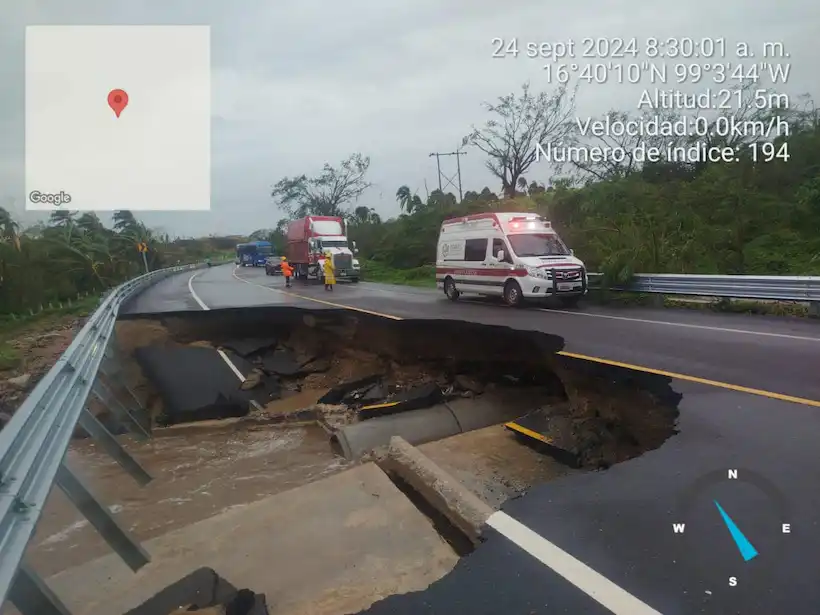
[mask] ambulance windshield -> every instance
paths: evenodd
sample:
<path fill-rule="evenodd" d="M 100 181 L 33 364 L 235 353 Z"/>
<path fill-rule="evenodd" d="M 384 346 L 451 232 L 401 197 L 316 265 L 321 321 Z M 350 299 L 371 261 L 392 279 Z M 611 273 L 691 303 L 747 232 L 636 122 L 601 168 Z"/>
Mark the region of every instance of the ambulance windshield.
<path fill-rule="evenodd" d="M 512 249 L 518 257 L 561 256 L 570 254 L 569 250 L 558 237 L 558 236 L 552 233 L 541 233 L 537 234 L 512 234 L 507 237 L 510 243 Z"/>

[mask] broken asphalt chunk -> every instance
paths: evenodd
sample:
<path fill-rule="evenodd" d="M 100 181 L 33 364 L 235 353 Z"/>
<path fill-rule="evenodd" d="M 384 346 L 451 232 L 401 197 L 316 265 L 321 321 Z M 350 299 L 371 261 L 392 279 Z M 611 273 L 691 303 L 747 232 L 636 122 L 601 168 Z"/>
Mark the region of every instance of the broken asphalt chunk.
<path fill-rule="evenodd" d="M 261 358 L 262 367 L 268 374 L 276 374 L 282 376 L 294 376 L 300 374 L 302 370 L 302 363 L 298 362 L 296 354 L 292 351 L 287 349 L 277 349 L 272 353 L 264 354 Z"/>
<path fill-rule="evenodd" d="M 390 396 L 379 403 L 364 405 L 359 408 L 358 415 L 361 420 L 429 407 L 442 401 L 444 397 L 440 388 L 436 383 L 430 383 L 411 388 Z"/>
<path fill-rule="evenodd" d="M 153 384 L 163 401 L 165 424 L 229 417 L 245 416 L 249 410 L 248 403 L 249 395 L 241 389 L 241 382 L 238 376 L 214 348 L 182 346 L 148 346 L 135 349 L 134 356 L 148 380 Z"/>
<path fill-rule="evenodd" d="M 520 439 L 532 447 L 549 455 L 557 461 L 573 468 L 580 468 L 582 464 L 582 452 L 579 448 L 579 443 L 574 431 L 573 419 L 567 415 L 550 416 L 547 410 L 540 409 L 505 424 L 506 428 L 511 431 Z"/>
<path fill-rule="evenodd" d="M 275 347 L 278 343 L 278 339 L 274 337 L 262 337 L 260 338 L 246 338 L 228 341 L 222 344 L 223 347 L 229 349 L 243 357 L 249 357 L 264 350 Z"/>
<path fill-rule="evenodd" d="M 323 404 L 338 405 L 342 403 L 346 397 L 352 393 L 359 390 L 373 385 L 381 380 L 383 376 L 380 374 L 375 374 L 366 377 L 351 381 L 340 383 L 329 390 L 318 402 Z"/>
<path fill-rule="evenodd" d="M 377 402 L 387 397 L 389 393 L 386 387 L 381 382 L 377 382 L 362 392 L 360 398 L 359 396 L 358 401 L 364 404 Z"/>
<path fill-rule="evenodd" d="M 140 605 L 129 611 L 125 615 L 167 615 L 182 613 L 203 613 L 201 614 L 224 613 L 228 615 L 269 615 L 264 594 L 258 594 L 248 589 L 237 589 L 210 568 L 200 568 L 187 576 L 168 586 Z"/>

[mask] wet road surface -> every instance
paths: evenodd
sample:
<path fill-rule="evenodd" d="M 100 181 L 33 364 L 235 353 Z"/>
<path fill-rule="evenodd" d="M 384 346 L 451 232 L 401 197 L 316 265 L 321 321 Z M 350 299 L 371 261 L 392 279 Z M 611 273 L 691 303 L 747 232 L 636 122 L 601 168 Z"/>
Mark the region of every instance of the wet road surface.
<path fill-rule="evenodd" d="M 673 389 L 683 394 L 678 434 L 657 450 L 604 471 L 563 478 L 532 489 L 525 497 L 509 501 L 491 519 L 488 541 L 425 592 L 386 598 L 367 613 L 598 613 L 683 615 L 688 613 L 761 615 L 815 613 L 820 600 L 817 557 L 820 547 L 820 460 L 815 453 L 820 436 L 820 326 L 807 320 L 662 310 L 584 308 L 574 311 L 505 308 L 499 305 L 446 301 L 438 291 L 373 284 L 338 285 L 332 294 L 314 285 L 297 285 L 286 294 L 282 278 L 266 277 L 262 271 L 227 266 L 167 279 L 145 293 L 130 310 L 144 312 L 192 309 L 191 298 L 201 308 L 281 304 L 305 307 L 345 307 L 396 319 L 415 318 L 458 319 L 545 331 L 565 337 L 565 353 L 597 362 L 622 364 L 673 377 Z M 759 552 L 746 563 L 714 504 L 717 500 Z M 697 478 L 716 470 L 727 479 L 682 503 L 681 496 Z M 773 483 L 786 504 L 781 511 L 774 499 L 743 480 L 755 471 Z M 675 524 L 686 522 L 685 532 L 675 532 Z M 691 504 L 693 510 L 685 517 L 682 504 Z M 731 469 L 737 469 L 738 480 L 729 479 Z"/>

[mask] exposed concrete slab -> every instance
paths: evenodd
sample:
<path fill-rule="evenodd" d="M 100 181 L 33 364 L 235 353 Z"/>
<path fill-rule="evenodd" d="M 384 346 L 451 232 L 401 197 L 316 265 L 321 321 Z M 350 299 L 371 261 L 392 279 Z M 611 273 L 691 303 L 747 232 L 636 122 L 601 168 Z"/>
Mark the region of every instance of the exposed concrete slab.
<path fill-rule="evenodd" d="M 535 486 L 580 471 L 571 469 L 545 454 L 526 446 L 502 425 L 496 425 L 469 432 L 419 446 L 419 450 L 494 509 L 499 509 L 506 500 L 518 496 Z"/>
<path fill-rule="evenodd" d="M 422 590 L 451 570 L 458 559 L 448 544 L 435 532 L 430 521 L 420 513 L 374 464 L 369 463 L 336 475 L 221 514 L 144 543 L 153 561 L 135 575 L 113 554 L 62 572 L 48 580 L 50 585 L 77 615 L 108 615 L 125 612 L 143 602 L 164 587 L 200 567 L 209 566 L 237 587 L 244 587 L 266 594 L 271 615 L 340 615 L 358 611 L 391 594 Z"/>
<path fill-rule="evenodd" d="M 382 462 L 382 467 L 397 474 L 422 496 L 431 505 L 441 513 L 475 545 L 479 545 L 484 525 L 494 510 L 466 488 L 449 474 L 434 463 L 419 450 L 400 437 L 394 436 L 390 442 L 387 458 Z"/>

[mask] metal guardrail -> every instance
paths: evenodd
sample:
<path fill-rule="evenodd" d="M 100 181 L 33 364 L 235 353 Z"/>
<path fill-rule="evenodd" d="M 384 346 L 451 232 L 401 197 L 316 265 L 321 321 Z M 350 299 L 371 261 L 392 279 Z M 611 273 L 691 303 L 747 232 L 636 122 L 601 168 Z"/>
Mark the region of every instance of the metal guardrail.
<path fill-rule="evenodd" d="M 89 397 L 94 398 L 138 438 L 148 438 L 151 429 L 149 415 L 122 379 L 114 336 L 114 327 L 120 307 L 145 288 L 170 275 L 183 271 L 201 268 L 204 264 L 173 267 L 148 273 L 116 287 L 107 294 L 54 366 L 37 384 L 0 433 L 0 609 L 8 598 L 23 615 L 66 615 L 69 611 L 32 569 L 23 562 L 25 551 L 34 532 L 52 485 L 56 483 L 116 552 L 136 571 L 149 561 L 149 556 L 125 529 L 121 528 L 105 506 L 99 502 L 70 468 L 65 455 L 78 424 L 142 486 L 152 479 L 87 407 Z"/>
<path fill-rule="evenodd" d="M 813 303 L 820 303 L 820 276 L 765 276 L 743 275 L 702 275 L 680 274 L 638 274 L 626 285 L 609 287 L 609 290 L 671 295 L 701 296 L 706 297 L 806 302 Z M 601 273 L 589 273 L 590 286 L 599 288 L 603 277 Z"/>

